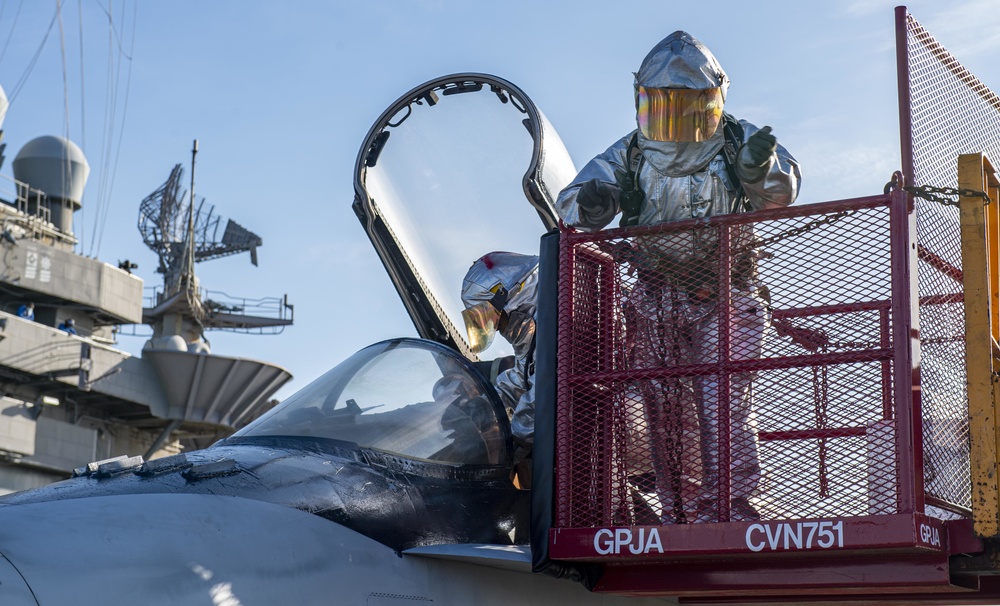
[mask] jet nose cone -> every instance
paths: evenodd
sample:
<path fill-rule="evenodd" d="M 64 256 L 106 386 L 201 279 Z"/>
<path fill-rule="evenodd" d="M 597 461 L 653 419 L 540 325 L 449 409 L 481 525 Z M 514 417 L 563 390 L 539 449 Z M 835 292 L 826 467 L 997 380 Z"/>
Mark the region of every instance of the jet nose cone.
<path fill-rule="evenodd" d="M 26 582 L 14 566 L 4 557 L 0 554 L 0 604 L 12 606 L 39 606 Z"/>

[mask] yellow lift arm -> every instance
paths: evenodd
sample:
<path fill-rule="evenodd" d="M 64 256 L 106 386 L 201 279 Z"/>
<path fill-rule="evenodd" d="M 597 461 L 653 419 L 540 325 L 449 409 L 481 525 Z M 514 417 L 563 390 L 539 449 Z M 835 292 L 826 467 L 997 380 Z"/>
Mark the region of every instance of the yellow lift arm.
<path fill-rule="evenodd" d="M 1000 426 L 998 422 L 1000 387 L 997 383 L 1000 372 L 1000 268 L 1000 180 L 988 159 L 982 153 L 960 155 L 958 162 L 958 183 L 960 189 L 988 193 L 989 203 L 976 195 L 959 195 L 966 336 L 966 356 L 970 425 L 970 448 L 974 532 L 981 537 L 1000 537 L 1000 464 L 997 457 L 1000 452 Z"/>

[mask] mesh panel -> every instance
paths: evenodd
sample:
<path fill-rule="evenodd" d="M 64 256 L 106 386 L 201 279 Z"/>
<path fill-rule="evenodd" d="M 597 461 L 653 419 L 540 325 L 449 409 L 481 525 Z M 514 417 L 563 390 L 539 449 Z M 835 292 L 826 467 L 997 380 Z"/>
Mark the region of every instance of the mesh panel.
<path fill-rule="evenodd" d="M 561 242 L 558 404 L 557 409 L 557 526 L 572 527 L 737 520 L 866 515 L 895 512 L 895 437 L 890 394 L 892 374 L 890 238 L 888 197 L 818 207 L 751 223 L 754 214 L 716 218 L 697 226 L 676 224 L 592 234 L 564 233 Z"/>
<path fill-rule="evenodd" d="M 920 388 L 914 401 L 893 402 L 893 350 L 907 344 L 895 341 L 891 332 L 893 303 L 888 196 L 771 213 L 717 217 L 699 224 L 681 223 L 592 234 L 565 232 L 561 239 L 557 419 L 556 526 L 567 527 L 703 522 L 890 514 L 914 495 L 897 495 L 898 473 L 912 474 L 912 468 L 898 466 L 896 456 L 908 457 L 912 436 L 896 434 L 894 414 L 898 406 L 921 412 L 914 424 L 923 437 L 922 483 L 927 513 L 941 517 L 960 515 L 971 507 L 960 231 L 957 208 L 916 198 L 920 344 Z M 908 90 L 902 100 L 904 150 L 912 149 L 910 184 L 956 188 L 958 154 L 980 151 L 1000 159 L 1000 100 L 961 66 L 911 18 L 907 17 Z"/>
<path fill-rule="evenodd" d="M 957 208 L 917 198 L 917 226 L 920 251 L 919 276 L 921 344 L 921 385 L 924 435 L 925 489 L 928 496 L 967 508 L 971 506 L 964 340 L 964 312 L 962 302 L 960 228 Z M 1000 158 L 1000 99 L 966 70 L 912 18 L 907 16 L 910 136 L 912 140 L 913 184 L 940 187 L 957 187 L 957 159 L 959 154 L 982 152 L 991 158 Z"/>

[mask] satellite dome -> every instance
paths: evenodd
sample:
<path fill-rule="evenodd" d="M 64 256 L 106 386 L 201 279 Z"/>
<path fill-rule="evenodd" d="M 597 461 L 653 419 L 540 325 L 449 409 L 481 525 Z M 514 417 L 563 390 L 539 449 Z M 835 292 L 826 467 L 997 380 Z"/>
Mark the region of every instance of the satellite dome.
<path fill-rule="evenodd" d="M 188 343 L 187 348 L 188 353 L 202 354 L 211 354 L 210 346 L 204 340 L 200 339 L 195 341 Z"/>
<path fill-rule="evenodd" d="M 179 335 L 164 336 L 156 337 L 147 340 L 143 347 L 144 350 L 163 351 L 175 351 L 186 352 L 188 349 L 186 341 Z"/>
<path fill-rule="evenodd" d="M 13 161 L 14 178 L 44 192 L 48 197 L 72 201 L 75 207 L 79 208 L 90 167 L 82 151 L 73 141 L 57 136 L 43 136 L 31 140 L 22 147 Z"/>

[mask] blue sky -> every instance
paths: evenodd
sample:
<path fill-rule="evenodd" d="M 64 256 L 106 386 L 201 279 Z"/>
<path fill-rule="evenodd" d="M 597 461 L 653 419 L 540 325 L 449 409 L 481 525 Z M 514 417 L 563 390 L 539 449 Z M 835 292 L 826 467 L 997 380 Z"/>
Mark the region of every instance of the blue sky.
<path fill-rule="evenodd" d="M 634 127 L 631 74 L 654 44 L 677 28 L 687 30 L 711 48 L 732 80 L 726 110 L 759 125 L 768 125 L 804 168 L 800 204 L 879 193 L 899 163 L 893 1 L 828 1 L 688 2 L 684 1 L 466 2 L 447 0 L 369 0 L 365 2 L 137 1 L 65 1 L 45 44 L 41 44 L 57 7 L 55 1 L 1 0 L 0 17 L 0 83 L 13 99 L 4 124 L 7 160 L 0 172 L 11 175 L 10 162 L 24 143 L 40 135 L 67 135 L 83 148 L 92 168 L 81 211 L 74 220 L 81 252 L 114 264 L 126 257 L 140 265 L 136 272 L 150 286 L 161 284 L 154 253 L 145 247 L 136 226 L 140 201 L 164 182 L 175 163 L 189 164 L 192 139 L 199 139 L 195 190 L 221 213 L 259 234 L 264 240 L 258 268 L 244 255 L 201 263 L 197 271 L 204 287 L 247 298 L 288 295 L 295 308 L 296 324 L 275 337 L 210 332 L 214 352 L 266 360 L 289 369 L 296 378 L 277 395 L 283 398 L 361 347 L 386 338 L 415 332 L 352 210 L 354 164 L 363 138 L 378 115 L 402 93 L 434 77 L 457 72 L 487 72 L 511 81 L 525 91 L 555 126 L 578 167 Z M 988 0 L 943 2 L 924 0 L 907 4 L 911 13 L 971 71 L 994 90 L 1000 89 L 997 14 Z M 120 347 L 138 354 L 144 339 L 122 336 Z M 109 13 L 117 31 L 109 43 Z"/>

